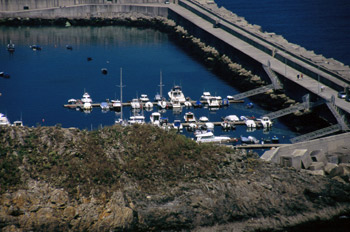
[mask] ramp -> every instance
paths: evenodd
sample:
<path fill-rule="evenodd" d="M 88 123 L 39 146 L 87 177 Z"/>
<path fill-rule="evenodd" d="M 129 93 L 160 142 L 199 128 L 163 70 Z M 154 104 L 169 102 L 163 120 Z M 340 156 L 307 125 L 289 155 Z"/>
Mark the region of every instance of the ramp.
<path fill-rule="evenodd" d="M 293 113 L 298 110 L 310 109 L 308 108 L 313 107 L 314 107 L 324 103 L 324 101 L 322 100 L 312 103 L 313 102 L 307 102 L 307 101 L 300 104 L 289 107 L 284 109 L 269 113 L 270 114 L 263 115 L 268 117 L 271 119 L 275 119 L 289 114 Z"/>
<path fill-rule="evenodd" d="M 245 98 L 259 94 L 267 92 L 269 90 L 274 89 L 274 85 L 272 84 L 269 85 L 260 87 L 260 88 L 255 89 L 244 92 L 233 96 L 233 99 L 236 100 L 244 99 Z"/>
<path fill-rule="evenodd" d="M 263 68 L 267 74 L 271 81 L 273 85 L 275 90 L 280 89 L 284 88 L 283 87 L 274 71 L 268 66 L 263 64 Z M 269 63 L 270 65 L 270 62 Z"/>
<path fill-rule="evenodd" d="M 341 125 L 337 124 L 329 127 L 324 128 L 310 133 L 306 134 L 290 139 L 291 143 L 297 143 L 306 141 L 314 139 L 325 136 L 326 135 L 332 134 L 341 130 Z"/>
<path fill-rule="evenodd" d="M 349 129 L 349 128 L 346 124 L 344 118 L 344 116 L 341 116 L 338 111 L 335 105 L 335 97 L 332 95 L 331 101 L 326 103 L 328 107 L 336 119 L 338 123 L 341 127 L 341 130 L 344 131 L 348 131 Z"/>

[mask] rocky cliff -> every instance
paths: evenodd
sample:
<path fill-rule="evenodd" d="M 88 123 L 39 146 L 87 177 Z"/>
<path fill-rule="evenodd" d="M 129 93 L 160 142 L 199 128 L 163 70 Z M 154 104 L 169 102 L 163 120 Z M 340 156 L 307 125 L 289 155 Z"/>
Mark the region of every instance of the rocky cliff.
<path fill-rule="evenodd" d="M 211 145 L 200 145 L 185 137 L 150 126 L 107 127 L 97 131 L 78 130 L 74 128 L 65 129 L 58 126 L 33 128 L 21 127 L 0 127 L 0 231 L 184 231 L 191 230 L 204 231 L 217 230 L 246 231 L 279 230 L 310 221 L 327 220 L 350 212 L 350 184 L 321 176 L 314 176 L 291 169 L 283 169 L 275 165 L 261 161 L 252 153 Z"/>

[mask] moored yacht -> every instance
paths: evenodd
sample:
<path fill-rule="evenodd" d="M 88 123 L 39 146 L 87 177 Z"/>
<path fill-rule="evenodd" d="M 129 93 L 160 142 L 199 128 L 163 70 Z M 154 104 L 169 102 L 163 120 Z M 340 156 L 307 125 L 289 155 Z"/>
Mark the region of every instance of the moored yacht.
<path fill-rule="evenodd" d="M 119 112 L 120 110 L 121 112 L 122 104 L 120 100 L 119 100 L 111 100 L 112 104 L 112 109 Z"/>
<path fill-rule="evenodd" d="M 184 116 L 185 123 L 186 122 L 196 122 L 196 119 L 193 113 L 191 112 L 186 112 Z"/>
<path fill-rule="evenodd" d="M 207 99 L 208 106 L 214 108 L 219 108 L 220 106 L 220 100 L 216 97 L 211 97 Z"/>
<path fill-rule="evenodd" d="M 131 103 L 131 107 L 134 109 L 140 109 L 141 107 L 139 100 L 140 99 L 135 98 L 133 99 L 132 99 Z"/>
<path fill-rule="evenodd" d="M 83 97 L 81 99 L 82 102 L 85 103 L 92 103 L 92 100 L 90 96 L 87 92 L 84 92 Z"/>
<path fill-rule="evenodd" d="M 158 112 L 153 112 L 150 117 L 151 124 L 158 126 L 160 126 L 160 122 L 161 114 Z"/>
<path fill-rule="evenodd" d="M 186 100 L 184 95 L 182 91 L 180 86 L 174 86 L 168 93 L 168 95 L 170 99 L 170 101 L 174 101 L 172 100 L 176 99 L 181 103 L 179 104 L 184 104 L 184 103 Z"/>
<path fill-rule="evenodd" d="M 145 103 L 146 102 L 150 101 L 149 100 L 148 95 L 146 94 L 141 94 L 140 101 Z"/>
<path fill-rule="evenodd" d="M 11 125 L 9 120 L 8 119 L 4 114 L 0 113 L 0 126 L 7 126 Z"/>
<path fill-rule="evenodd" d="M 197 134 L 196 137 L 196 142 L 201 143 L 209 143 L 207 142 L 216 143 L 227 143 L 231 141 L 231 138 L 226 136 L 214 136 L 214 135 L 211 131 L 207 131 L 209 132 L 201 133 Z"/>
<path fill-rule="evenodd" d="M 128 124 L 132 125 L 135 124 L 144 124 L 145 122 L 145 117 L 142 115 L 134 115 L 136 116 L 131 116 L 128 121 Z"/>

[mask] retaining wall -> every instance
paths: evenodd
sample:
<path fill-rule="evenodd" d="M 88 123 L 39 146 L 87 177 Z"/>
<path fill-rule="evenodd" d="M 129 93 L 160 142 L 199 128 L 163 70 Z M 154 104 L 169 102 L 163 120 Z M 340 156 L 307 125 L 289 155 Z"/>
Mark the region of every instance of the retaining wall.
<path fill-rule="evenodd" d="M 85 5 L 71 6 L 56 8 L 33 10 L 24 11 L 18 12 L 12 12 L 0 13 L 0 17 L 11 17 L 34 18 L 50 19 L 57 18 L 80 18 L 103 17 L 115 17 L 122 13 L 138 13 L 149 16 L 154 17 L 158 16 L 167 17 L 168 15 L 168 8 L 164 7 L 133 5 L 103 4 L 97 4 L 93 5 Z"/>
<path fill-rule="evenodd" d="M 164 0 L 0 0 L 0 11 L 16 11 L 27 10 L 40 9 L 58 7 L 70 6 L 74 5 L 87 4 L 132 4 L 138 3 L 136 4 L 149 3 L 164 3 Z"/>

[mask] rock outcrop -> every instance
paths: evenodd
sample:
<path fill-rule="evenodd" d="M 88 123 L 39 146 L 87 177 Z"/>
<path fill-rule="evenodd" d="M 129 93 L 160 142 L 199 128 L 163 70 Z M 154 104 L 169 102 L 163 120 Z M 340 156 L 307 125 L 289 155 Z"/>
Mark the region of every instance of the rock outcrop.
<path fill-rule="evenodd" d="M 327 220 L 350 212 L 350 185 L 330 178 L 303 173 L 290 168 L 281 168 L 274 164 L 261 161 L 255 154 L 212 145 L 200 145 L 180 135 L 173 134 L 151 126 L 141 126 L 125 127 L 114 126 L 91 132 L 72 128 L 66 129 L 57 126 L 32 128 L 22 127 L 0 127 L 0 194 L 0 230 L 5 231 L 165 231 L 193 230 L 202 231 L 225 228 L 235 231 L 277 230 L 312 221 Z"/>

